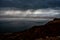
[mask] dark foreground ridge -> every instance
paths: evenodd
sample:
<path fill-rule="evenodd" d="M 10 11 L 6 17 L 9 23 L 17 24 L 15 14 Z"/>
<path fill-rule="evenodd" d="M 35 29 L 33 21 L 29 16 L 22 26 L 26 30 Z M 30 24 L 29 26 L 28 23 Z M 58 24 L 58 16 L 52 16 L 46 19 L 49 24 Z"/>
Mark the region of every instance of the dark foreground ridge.
<path fill-rule="evenodd" d="M 13 40 L 11 39 L 20 40 L 44 40 L 45 39 L 46 40 L 50 40 L 48 39 L 52 40 L 50 39 L 55 40 L 60 40 L 60 19 L 56 18 L 52 21 L 51 21 L 44 25 L 38 26 L 33 26 L 31 29 L 23 31 L 24 32 L 20 32 L 10 33 L 0 34 L 0 39 L 7 40 L 11 40 L 9 39 Z M 43 38 L 43 39 L 42 39 L 42 38 Z"/>

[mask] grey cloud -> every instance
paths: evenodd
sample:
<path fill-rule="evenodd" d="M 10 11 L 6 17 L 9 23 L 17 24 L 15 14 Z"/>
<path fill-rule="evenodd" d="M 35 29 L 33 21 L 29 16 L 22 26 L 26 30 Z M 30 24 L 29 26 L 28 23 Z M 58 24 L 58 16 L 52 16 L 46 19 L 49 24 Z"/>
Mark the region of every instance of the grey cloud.
<path fill-rule="evenodd" d="M 24 10 L 26 11 L 18 10 L 1 10 L 0 13 L 0 18 L 3 17 L 12 17 L 10 18 L 14 17 L 18 17 L 16 18 L 20 17 L 18 18 L 23 17 L 58 17 L 56 16 L 60 14 L 59 10 L 60 12 L 60 10 L 48 9 L 38 9 L 36 10 Z"/>

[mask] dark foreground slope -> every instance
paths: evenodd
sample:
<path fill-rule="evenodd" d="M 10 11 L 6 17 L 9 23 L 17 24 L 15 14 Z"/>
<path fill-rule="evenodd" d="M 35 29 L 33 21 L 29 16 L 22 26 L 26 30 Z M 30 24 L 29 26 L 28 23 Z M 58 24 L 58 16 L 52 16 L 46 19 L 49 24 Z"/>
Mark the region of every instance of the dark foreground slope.
<path fill-rule="evenodd" d="M 9 39 L 22 40 L 44 40 L 45 39 L 46 40 L 50 40 L 48 39 L 52 40 L 50 39 L 55 40 L 60 40 L 60 19 L 56 19 L 56 18 L 52 21 L 51 21 L 44 25 L 38 26 L 33 26 L 31 29 L 23 31 L 23 32 L 10 33 L 0 34 L 0 39 L 9 40 Z M 42 39 L 42 38 L 43 38 L 43 39 Z"/>

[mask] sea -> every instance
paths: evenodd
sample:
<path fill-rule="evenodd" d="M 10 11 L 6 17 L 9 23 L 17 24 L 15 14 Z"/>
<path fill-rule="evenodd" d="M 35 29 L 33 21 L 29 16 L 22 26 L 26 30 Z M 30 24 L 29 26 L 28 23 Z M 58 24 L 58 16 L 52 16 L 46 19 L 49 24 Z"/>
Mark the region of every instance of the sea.
<path fill-rule="evenodd" d="M 41 19 L 37 18 L 0 18 L 0 33 L 5 33 L 10 32 L 8 33 L 14 32 L 18 32 L 30 29 L 31 28 L 34 26 L 44 25 L 48 22 L 54 19 L 49 19 L 39 18 Z"/>

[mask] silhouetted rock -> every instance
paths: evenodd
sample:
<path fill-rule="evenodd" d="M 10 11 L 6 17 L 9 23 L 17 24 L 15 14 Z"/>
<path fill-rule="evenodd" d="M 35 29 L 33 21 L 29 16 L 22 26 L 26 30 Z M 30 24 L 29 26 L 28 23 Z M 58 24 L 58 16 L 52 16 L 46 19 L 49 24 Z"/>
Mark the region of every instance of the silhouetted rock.
<path fill-rule="evenodd" d="M 60 20 L 60 18 L 56 18 L 52 21 L 59 20 Z"/>

